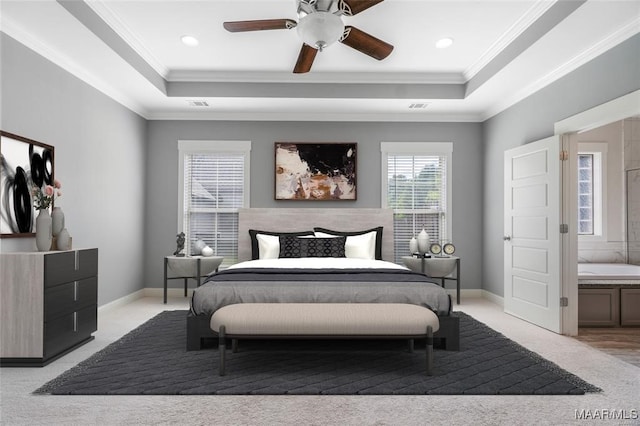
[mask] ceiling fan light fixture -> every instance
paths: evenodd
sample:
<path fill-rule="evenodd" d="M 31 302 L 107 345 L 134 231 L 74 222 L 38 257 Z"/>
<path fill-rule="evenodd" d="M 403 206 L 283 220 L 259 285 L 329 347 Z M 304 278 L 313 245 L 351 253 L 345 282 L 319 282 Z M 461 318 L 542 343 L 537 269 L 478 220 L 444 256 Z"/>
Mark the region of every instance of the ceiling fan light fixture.
<path fill-rule="evenodd" d="M 296 28 L 299 36 L 304 43 L 320 51 L 338 41 L 342 36 L 344 32 L 344 23 L 340 17 L 331 13 L 320 11 L 308 14 L 300 19 Z"/>

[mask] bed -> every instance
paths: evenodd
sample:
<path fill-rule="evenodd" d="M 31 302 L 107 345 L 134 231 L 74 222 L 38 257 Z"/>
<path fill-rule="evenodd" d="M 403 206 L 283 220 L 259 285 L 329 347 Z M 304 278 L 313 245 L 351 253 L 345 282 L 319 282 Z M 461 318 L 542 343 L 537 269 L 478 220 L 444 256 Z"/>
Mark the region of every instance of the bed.
<path fill-rule="evenodd" d="M 366 209 L 264 208 L 260 209 L 241 209 L 239 214 L 238 263 L 227 269 L 211 275 L 193 293 L 190 312 L 187 318 L 187 350 L 197 350 L 202 347 L 203 339 L 217 337 L 210 328 L 210 316 L 223 306 L 239 303 L 409 303 L 427 307 L 436 313 L 440 321 L 440 330 L 434 335 L 438 346 L 448 350 L 459 350 L 459 323 L 457 317 L 451 315 L 451 299 L 442 287 L 425 276 L 389 261 L 394 259 L 393 238 L 393 211 L 386 209 Z M 310 252 L 315 257 L 306 257 Z"/>

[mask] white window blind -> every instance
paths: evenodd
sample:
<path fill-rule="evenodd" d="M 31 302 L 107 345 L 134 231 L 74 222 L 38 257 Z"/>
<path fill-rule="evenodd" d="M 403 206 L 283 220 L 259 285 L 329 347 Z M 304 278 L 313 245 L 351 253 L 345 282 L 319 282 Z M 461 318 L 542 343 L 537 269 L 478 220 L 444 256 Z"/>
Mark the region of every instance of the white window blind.
<path fill-rule="evenodd" d="M 450 192 L 449 187 L 451 144 L 429 143 L 402 144 L 384 143 L 383 148 L 383 203 L 383 207 L 394 209 L 394 250 L 397 263 L 401 263 L 401 257 L 410 255 L 409 246 L 410 239 L 418 234 L 423 228 L 428 232 L 431 242 L 443 243 L 450 238 Z"/>
<path fill-rule="evenodd" d="M 181 150 L 182 166 L 182 200 L 181 229 L 186 235 L 185 252 L 190 255 L 194 242 L 200 239 L 213 249 L 215 254 L 224 257 L 223 267 L 237 262 L 238 245 L 238 209 L 248 205 L 248 151 L 236 151 L 216 150 L 220 145 L 213 143 L 205 148 Z"/>

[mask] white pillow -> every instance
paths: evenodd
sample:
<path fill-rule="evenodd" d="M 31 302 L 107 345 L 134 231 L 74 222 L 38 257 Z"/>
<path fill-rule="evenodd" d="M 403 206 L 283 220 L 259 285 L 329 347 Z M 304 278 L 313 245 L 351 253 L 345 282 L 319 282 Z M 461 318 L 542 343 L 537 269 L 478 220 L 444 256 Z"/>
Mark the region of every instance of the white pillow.
<path fill-rule="evenodd" d="M 258 244 L 259 259 L 274 259 L 279 258 L 280 247 L 279 240 L 279 236 L 268 235 L 264 234 L 256 234 L 256 237 Z"/>
<path fill-rule="evenodd" d="M 375 259 L 376 240 L 377 232 L 373 231 L 365 234 L 346 237 L 345 248 L 345 256 L 348 258 Z M 313 233 L 317 237 L 321 237 L 325 238 L 330 237 L 336 237 L 338 236 L 317 231 Z"/>

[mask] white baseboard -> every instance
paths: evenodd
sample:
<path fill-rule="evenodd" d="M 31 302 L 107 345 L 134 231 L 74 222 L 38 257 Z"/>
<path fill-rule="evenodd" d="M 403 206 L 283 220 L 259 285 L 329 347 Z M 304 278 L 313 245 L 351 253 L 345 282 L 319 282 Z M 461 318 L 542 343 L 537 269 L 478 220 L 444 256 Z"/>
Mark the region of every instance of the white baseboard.
<path fill-rule="evenodd" d="M 504 307 L 504 298 L 495 294 L 485 290 L 481 290 L 482 294 L 482 297 L 502 307 Z"/>
<path fill-rule="evenodd" d="M 481 298 L 482 296 L 482 290 L 478 289 L 461 289 L 460 294 L 461 292 L 461 299 L 468 298 Z M 456 294 L 456 290 L 454 289 L 446 289 L 445 291 L 451 296 L 455 303 Z"/>
<path fill-rule="evenodd" d="M 144 297 L 144 289 L 137 291 L 105 304 L 98 307 L 98 312 L 103 313 L 111 310 L 128 304 L 140 298 Z"/>
<path fill-rule="evenodd" d="M 158 297 L 163 298 L 164 288 L 155 288 L 157 287 L 151 288 L 147 287 L 143 289 L 143 297 Z M 168 297 L 184 297 L 184 288 L 168 288 L 167 293 Z M 188 289 L 186 296 L 190 298 L 193 292 L 193 289 Z"/>

